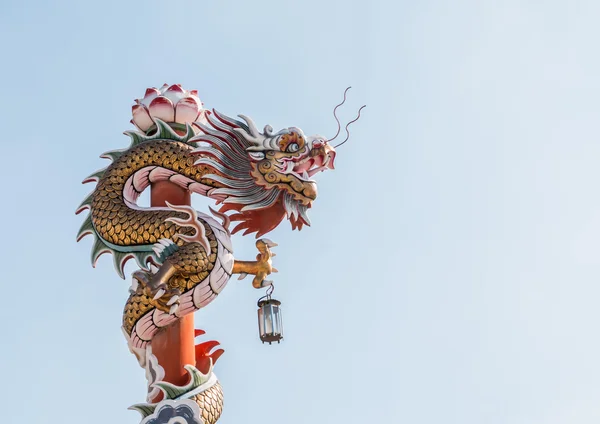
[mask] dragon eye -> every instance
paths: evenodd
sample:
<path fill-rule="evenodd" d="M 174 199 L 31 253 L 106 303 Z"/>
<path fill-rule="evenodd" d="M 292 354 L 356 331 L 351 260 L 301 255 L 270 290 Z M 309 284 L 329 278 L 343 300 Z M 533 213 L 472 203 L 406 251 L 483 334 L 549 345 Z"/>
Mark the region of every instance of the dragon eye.
<path fill-rule="evenodd" d="M 296 143 L 292 143 L 288 145 L 286 149 L 286 152 L 291 153 L 297 152 L 299 149 L 299 145 Z"/>

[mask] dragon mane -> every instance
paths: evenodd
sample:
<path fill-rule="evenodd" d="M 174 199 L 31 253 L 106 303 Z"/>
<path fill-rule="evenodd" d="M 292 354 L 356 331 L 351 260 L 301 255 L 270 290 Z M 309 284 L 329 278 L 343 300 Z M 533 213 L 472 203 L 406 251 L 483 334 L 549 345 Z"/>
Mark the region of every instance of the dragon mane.
<path fill-rule="evenodd" d="M 191 143 L 197 143 L 198 147 L 192 152 L 202 156 L 194 164 L 205 165 L 216 171 L 203 177 L 219 183 L 225 187 L 211 190 L 207 195 L 217 199 L 217 204 L 222 204 L 219 212 L 236 211 L 230 217 L 231 221 L 241 221 L 232 231 L 233 234 L 244 229 L 244 235 L 255 232 L 257 238 L 277 227 L 284 217 L 288 216 L 294 229 L 301 229 L 304 224 L 311 225 L 306 212 L 308 207 L 301 204 L 285 191 L 276 187 L 270 188 L 257 184 L 251 174 L 252 168 L 249 151 L 269 150 L 271 143 L 260 143 L 256 136 L 261 136 L 250 118 L 240 115 L 245 123 L 226 116 L 213 109 L 213 114 L 207 113 L 208 126 L 197 122 L 193 124 L 203 131 L 188 141 Z M 271 142 L 273 136 L 271 128 L 267 126 L 265 132 Z"/>

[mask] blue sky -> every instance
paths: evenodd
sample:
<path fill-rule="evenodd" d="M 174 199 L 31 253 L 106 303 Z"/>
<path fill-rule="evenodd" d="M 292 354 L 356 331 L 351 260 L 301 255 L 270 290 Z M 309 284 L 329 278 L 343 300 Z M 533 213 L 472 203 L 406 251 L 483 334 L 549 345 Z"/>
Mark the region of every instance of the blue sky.
<path fill-rule="evenodd" d="M 363 102 L 369 104 L 350 141 L 339 150 L 336 171 L 319 175 L 320 196 L 310 213 L 313 226 L 297 233 L 286 222 L 269 236 L 279 243 L 275 296 L 283 302 L 286 340 L 279 346 L 262 346 L 257 338 L 256 301 L 263 293 L 233 279 L 217 300 L 196 315 L 196 324 L 227 350 L 215 369 L 225 389 L 226 409 L 220 423 L 267 423 L 554 424 L 591 424 L 600 421 L 600 343 L 597 334 L 600 270 L 599 129 L 600 59 L 597 46 L 600 5 L 597 1 L 456 0 L 342 2 L 329 0 L 288 2 L 182 1 L 26 2 L 0 1 L 1 153 L 0 181 L 2 234 L 1 253 L 3 304 L 1 308 L 0 403 L 4 423 L 139 423 L 138 415 L 125 408 L 144 399 L 145 381 L 120 332 L 120 320 L 129 282 L 118 279 L 107 256 L 93 270 L 89 264 L 90 238 L 76 245 L 74 237 L 83 219 L 73 211 L 91 188 L 79 182 L 106 162 L 98 157 L 103 151 L 127 146 L 131 103 L 149 87 L 175 82 L 198 91 L 205 104 L 229 115 L 247 114 L 261 126 L 299 126 L 307 133 L 335 134 L 331 111 L 347 85 L 354 87 L 340 116 L 349 121 Z M 255 255 L 253 239 L 235 236 L 236 257 L 247 259 Z"/>

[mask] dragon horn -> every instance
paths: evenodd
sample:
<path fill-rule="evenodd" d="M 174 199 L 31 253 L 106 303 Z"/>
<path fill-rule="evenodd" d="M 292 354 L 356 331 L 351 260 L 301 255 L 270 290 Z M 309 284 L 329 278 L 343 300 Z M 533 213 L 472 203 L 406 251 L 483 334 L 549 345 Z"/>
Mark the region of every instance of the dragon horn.
<path fill-rule="evenodd" d="M 249 134 L 256 138 L 260 137 L 261 134 L 256 126 L 256 125 L 252 119 L 244 115 L 237 115 L 244 120 L 247 124 L 251 133 Z"/>

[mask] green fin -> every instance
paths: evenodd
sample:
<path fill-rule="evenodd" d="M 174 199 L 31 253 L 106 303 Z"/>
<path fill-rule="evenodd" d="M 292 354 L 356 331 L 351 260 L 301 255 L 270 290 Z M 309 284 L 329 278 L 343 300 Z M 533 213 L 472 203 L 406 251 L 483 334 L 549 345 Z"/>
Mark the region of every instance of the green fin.
<path fill-rule="evenodd" d="M 163 121 L 159 119 L 155 119 L 157 130 L 152 138 L 157 139 L 171 139 L 176 140 L 181 138 L 168 124 Z"/>
<path fill-rule="evenodd" d="M 91 207 L 91 203 L 95 192 L 94 190 L 93 192 L 89 194 L 77 208 L 75 213 L 77 214 Z"/>
<path fill-rule="evenodd" d="M 169 239 L 164 238 L 160 240 L 169 243 L 166 246 L 160 242 L 155 243 L 152 247 L 157 259 L 161 263 L 163 263 L 167 257 L 168 257 L 178 250 L 179 250 L 179 246 L 176 243 Z"/>
<path fill-rule="evenodd" d="M 188 123 L 186 123 L 186 133 L 182 141 L 187 143 L 190 144 L 192 144 L 188 141 L 191 139 L 196 135 L 193 129 L 192 125 L 191 125 Z"/>
<path fill-rule="evenodd" d="M 104 253 L 111 252 L 111 249 L 103 243 L 102 239 L 100 237 L 96 237 L 91 253 L 91 258 L 92 266 L 95 267 L 97 261 L 100 256 Z"/>
<path fill-rule="evenodd" d="M 156 129 L 150 136 L 138 131 L 125 131 L 124 134 L 130 137 L 131 141 L 129 148 L 130 149 L 147 141 L 163 139 L 166 140 L 171 140 L 185 143 L 190 145 L 195 146 L 195 142 L 189 142 L 189 140 L 196 136 L 193 127 L 188 123 L 184 124 L 174 123 L 168 124 L 158 118 L 154 118 L 155 124 L 149 130 Z M 179 135 L 174 129 L 185 130 L 185 135 Z M 115 151 L 105 153 L 105 155 L 114 153 Z"/>
<path fill-rule="evenodd" d="M 212 371 L 212 358 L 210 368 L 208 374 L 204 374 L 195 367 L 191 365 L 185 365 L 184 367 L 191 377 L 191 381 L 185 386 L 177 386 L 171 383 L 164 381 L 160 381 L 153 384 L 154 387 L 158 387 L 163 392 L 165 399 L 177 399 L 199 387 L 203 384 L 209 381 Z"/>
<path fill-rule="evenodd" d="M 145 418 L 152 414 L 155 410 L 157 405 L 155 404 L 136 404 L 131 406 L 127 409 L 132 410 L 134 410 L 138 412 L 142 415 L 142 418 Z"/>
<path fill-rule="evenodd" d="M 118 275 L 123 279 L 125 279 L 124 270 L 125 263 L 134 256 L 130 253 L 125 253 L 112 250 L 113 258 L 113 263 Z"/>
<path fill-rule="evenodd" d="M 77 241 L 79 241 L 84 237 L 91 234 L 95 234 L 95 229 L 94 229 L 90 214 L 88 214 L 88 215 L 85 219 L 77 234 Z"/>
<path fill-rule="evenodd" d="M 101 158 L 108 159 L 114 162 L 117 159 L 126 152 L 127 152 L 128 149 L 121 149 L 119 150 L 114 150 L 103 153 L 100 157 Z"/>
<path fill-rule="evenodd" d="M 106 167 L 97 171 L 85 178 L 82 182 L 84 184 L 92 182 L 97 182 L 103 176 L 106 171 Z"/>
<path fill-rule="evenodd" d="M 131 138 L 131 143 L 130 148 L 134 147 L 146 140 L 145 139 L 144 137 L 141 133 L 134 131 L 126 131 L 123 133 Z"/>
<path fill-rule="evenodd" d="M 137 252 L 132 254 L 136 262 L 139 267 L 145 270 L 148 270 L 148 260 L 155 256 L 150 252 Z"/>

